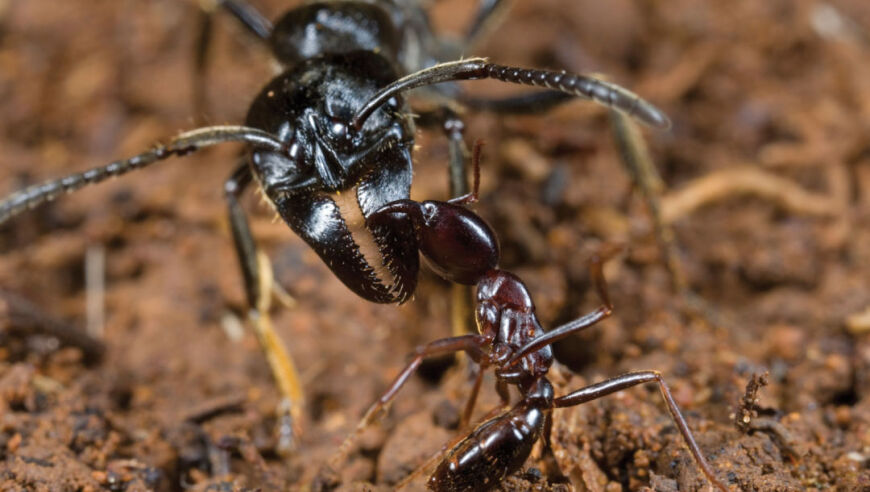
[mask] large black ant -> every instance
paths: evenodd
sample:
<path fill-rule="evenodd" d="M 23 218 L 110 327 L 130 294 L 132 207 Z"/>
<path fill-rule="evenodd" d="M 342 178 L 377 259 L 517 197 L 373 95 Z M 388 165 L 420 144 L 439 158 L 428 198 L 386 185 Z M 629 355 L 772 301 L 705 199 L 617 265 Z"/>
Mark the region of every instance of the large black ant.
<path fill-rule="evenodd" d="M 251 152 L 227 179 L 225 189 L 233 238 L 241 267 L 249 310 L 282 392 L 297 412 L 302 393 L 293 366 L 272 332 L 266 314 L 272 272 L 258 251 L 238 198 L 254 181 L 292 230 L 305 241 L 344 284 L 363 299 L 380 303 L 406 302 L 416 289 L 420 250 L 431 260 L 442 256 L 449 262 L 440 273 L 459 283 L 478 284 L 478 293 L 493 289 L 490 300 L 495 307 L 507 302 L 531 303 L 518 280 L 495 269 L 494 262 L 455 277 L 457 252 L 449 244 L 468 239 L 463 228 L 448 229 L 434 242 L 413 242 L 429 212 L 445 209 L 430 201 L 415 209 L 409 201 L 415 124 L 401 93 L 424 85 L 436 99 L 505 112 L 524 112 L 545 109 L 575 96 L 593 100 L 654 127 L 665 128 L 670 124 L 664 113 L 634 94 L 612 83 L 573 73 L 510 67 L 491 63 L 482 58 L 456 59 L 506 2 L 502 0 L 483 0 L 463 46 L 457 49 L 433 34 L 424 10 L 416 2 L 376 1 L 338 1 L 309 3 L 286 12 L 274 25 L 244 0 L 215 0 L 215 4 L 235 18 L 251 33 L 265 42 L 285 70 L 268 83 L 251 104 L 244 126 L 208 126 L 183 133 L 166 143 L 124 160 L 26 188 L 0 200 L 0 225 L 24 211 L 62 195 L 174 156 L 183 156 L 220 143 L 245 142 Z M 521 384 L 527 413 L 577 403 L 592 394 L 599 396 L 642 380 L 630 375 L 582 394 L 553 400 L 542 372 L 550 362 L 549 350 L 535 321 L 533 334 L 473 335 L 459 348 L 474 353 L 481 363 L 499 366 L 504 380 Z M 550 89 L 545 92 L 498 100 L 464 98 L 454 87 L 435 84 L 487 78 Z M 490 359 L 485 345 L 518 336 L 538 339 L 515 360 Z M 365 226 L 351 227 L 332 195 L 353 190 Z M 444 128 L 453 149 L 462 147 L 461 125 L 445 102 L 435 118 Z M 463 152 L 451 152 L 450 176 L 465 178 Z M 515 312 L 502 306 L 478 315 L 503 317 Z M 369 243 L 378 259 L 375 263 L 363 253 L 362 242 Z M 469 212 L 454 212 L 454 219 L 477 217 Z M 473 255 L 498 255 L 483 247 Z M 509 286 L 519 290 L 511 297 L 501 291 Z M 687 433 L 683 431 L 697 458 L 703 462 Z M 200 66 L 207 49 L 202 44 Z M 399 211 L 408 217 L 395 218 Z"/>

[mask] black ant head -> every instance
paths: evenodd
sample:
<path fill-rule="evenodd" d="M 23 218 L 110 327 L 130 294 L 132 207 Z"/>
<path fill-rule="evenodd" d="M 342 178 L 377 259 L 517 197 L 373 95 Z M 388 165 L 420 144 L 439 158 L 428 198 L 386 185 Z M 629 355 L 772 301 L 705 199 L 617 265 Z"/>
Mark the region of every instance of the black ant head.
<path fill-rule="evenodd" d="M 388 62 L 371 52 L 357 51 L 346 54 L 327 55 L 307 60 L 277 77 L 262 90 L 252 105 L 246 123 L 276 136 L 283 146 L 281 150 L 254 149 L 251 158 L 253 171 L 266 195 L 289 226 L 309 244 L 344 283 L 363 298 L 377 302 L 402 302 L 414 291 L 417 269 L 417 252 L 411 249 L 398 230 L 381 230 L 376 234 L 364 226 L 364 219 L 387 203 L 409 198 L 412 173 L 413 123 L 403 114 L 403 102 L 397 98 L 381 107 L 360 131 L 350 127 L 350 120 L 366 100 L 397 76 Z M 338 195 L 352 199 L 336 204 Z"/>
<path fill-rule="evenodd" d="M 269 198 L 274 200 L 278 194 L 304 189 L 334 192 L 352 188 L 371 169 L 379 166 L 383 151 L 411 146 L 413 141 L 413 124 L 403 112 L 403 101 L 394 97 L 377 110 L 360 130 L 353 129 L 350 124 L 354 114 L 366 100 L 396 77 L 392 67 L 381 57 L 369 52 L 359 51 L 348 54 L 326 55 L 303 62 L 272 80 L 260 93 L 250 108 L 246 124 L 273 134 L 285 144 L 285 152 L 255 152 L 253 158 L 254 170 Z"/>

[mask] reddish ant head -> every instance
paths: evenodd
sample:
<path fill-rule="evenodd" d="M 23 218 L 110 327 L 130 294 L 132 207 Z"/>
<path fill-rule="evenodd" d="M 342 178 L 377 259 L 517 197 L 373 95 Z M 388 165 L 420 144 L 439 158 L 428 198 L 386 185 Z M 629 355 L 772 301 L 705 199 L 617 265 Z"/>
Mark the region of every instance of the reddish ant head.
<path fill-rule="evenodd" d="M 497 267 L 499 258 L 499 248 L 496 237 L 489 225 L 471 211 L 461 206 L 439 201 L 428 201 L 420 203 L 409 200 L 400 200 L 384 206 L 368 218 L 369 228 L 390 221 L 395 221 L 405 217 L 412 222 L 416 234 L 417 246 L 427 260 L 431 268 L 442 277 L 452 282 L 469 285 L 475 285 L 490 271 Z"/>
<path fill-rule="evenodd" d="M 499 247 L 495 234 L 486 222 L 471 211 L 463 207 L 444 202 L 427 201 L 420 204 L 422 227 L 418 227 L 419 248 L 433 269 L 445 279 L 461 284 L 476 285 L 486 273 L 496 268 L 499 260 Z"/>

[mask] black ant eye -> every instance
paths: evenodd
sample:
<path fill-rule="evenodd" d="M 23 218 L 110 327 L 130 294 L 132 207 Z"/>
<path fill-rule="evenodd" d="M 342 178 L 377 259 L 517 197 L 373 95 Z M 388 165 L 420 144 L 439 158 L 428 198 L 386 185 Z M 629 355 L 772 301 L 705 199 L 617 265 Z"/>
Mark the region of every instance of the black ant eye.
<path fill-rule="evenodd" d="M 343 138 L 348 136 L 348 128 L 346 123 L 342 120 L 338 118 L 332 118 L 332 121 L 330 125 L 330 132 L 333 137 Z"/>

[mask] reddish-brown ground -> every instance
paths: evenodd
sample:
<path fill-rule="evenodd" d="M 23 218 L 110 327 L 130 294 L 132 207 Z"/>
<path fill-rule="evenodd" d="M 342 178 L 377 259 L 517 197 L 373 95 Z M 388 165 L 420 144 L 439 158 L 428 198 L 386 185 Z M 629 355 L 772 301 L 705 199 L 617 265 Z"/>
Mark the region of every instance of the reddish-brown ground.
<path fill-rule="evenodd" d="M 675 122 L 671 132 L 644 131 L 664 181 L 664 214 L 674 225 L 679 262 L 690 287 L 707 303 L 706 316 L 698 316 L 673 289 L 654 236 L 649 211 L 619 159 L 606 112 L 589 103 L 575 102 L 543 116 L 468 115 L 467 139 L 486 139 L 481 203 L 475 209 L 496 228 L 503 246 L 503 265 L 528 281 L 544 326 L 553 327 L 595 307 L 586 272 L 586 259 L 603 242 L 626 244 L 626 251 L 605 268 L 616 308 L 614 317 L 558 350 L 564 362 L 551 375 L 559 393 L 632 369 L 662 370 L 713 468 L 735 490 L 870 489 L 870 151 L 870 4 L 864 0 L 611 1 L 547 0 L 518 2 L 501 27 L 475 52 L 504 63 L 604 73 L 664 108 Z M 294 309 L 275 308 L 274 322 L 301 370 L 307 399 L 298 451 L 283 457 L 275 451 L 276 390 L 251 330 L 237 331 L 245 305 L 222 202 L 222 182 L 232 169 L 238 149 L 230 146 L 166 163 L 58 201 L 0 227 L 0 398 L 0 490 L 273 490 L 306 488 L 367 407 L 398 371 L 415 345 L 449 334 L 448 286 L 425 271 L 415 299 L 402 307 L 369 304 L 351 294 L 255 196 L 245 200 L 260 245 L 271 254 L 278 277 L 299 302 Z M 0 193 L 128 156 L 193 125 L 191 59 L 197 15 L 192 1 L 164 0 L 0 0 Z M 654 387 L 634 389 L 584 406 L 554 412 L 553 453 L 536 450 L 523 471 L 503 484 L 509 490 L 701 490 L 706 487 Z M 321 473 L 313 485 L 386 490 L 456 436 L 449 427 L 470 386 L 463 372 L 433 366 L 404 389 L 382 426 L 371 429 L 337 474 Z M 252 97 L 271 74 L 268 54 L 227 18 L 220 18 L 209 77 L 210 123 L 240 122 Z M 84 257 L 103 248 L 106 263 L 105 358 L 89 365 L 80 350 L 28 332 L 9 312 L 13 293 L 80 328 L 85 325 Z M 414 192 L 416 198 L 446 198 L 446 141 L 434 131 L 419 135 Z M 433 17 L 446 29 L 458 29 L 472 16 L 474 2 L 439 2 Z M 770 384 L 758 391 L 757 409 L 739 407 L 749 378 L 767 371 Z M 485 94 L 507 94 L 516 88 L 477 82 L 467 87 Z M 256 0 L 272 18 L 295 1 Z M 487 383 L 480 414 L 496 401 Z M 750 423 L 740 428 L 733 422 L 745 412 Z"/>

